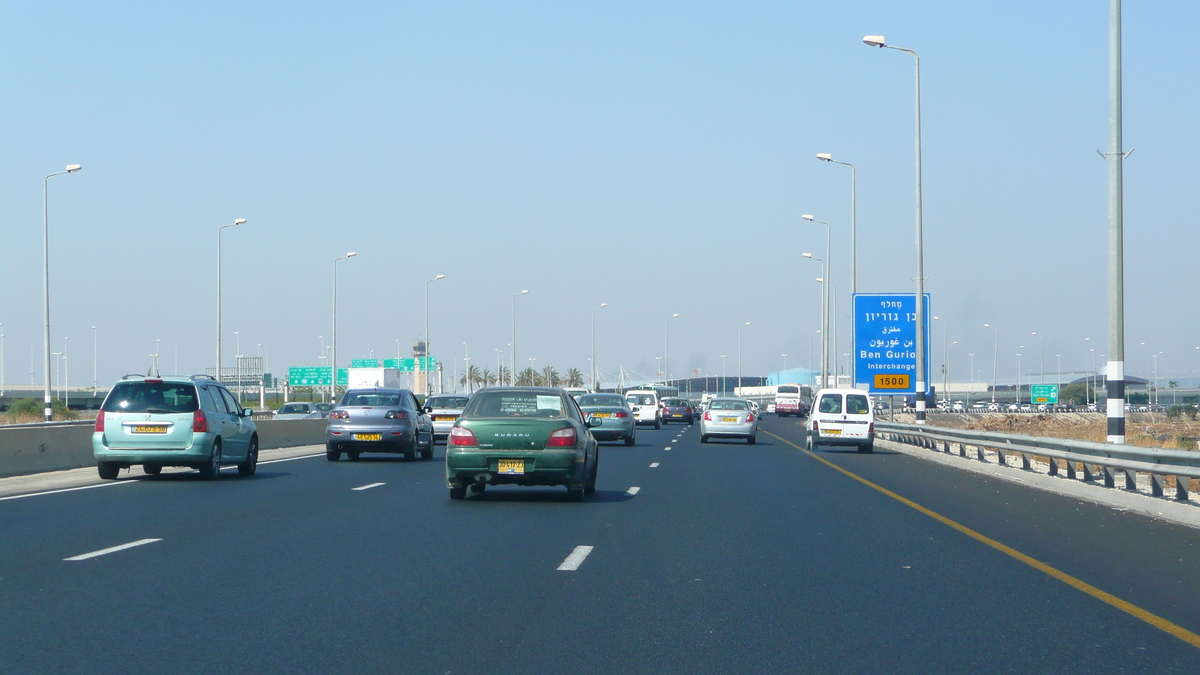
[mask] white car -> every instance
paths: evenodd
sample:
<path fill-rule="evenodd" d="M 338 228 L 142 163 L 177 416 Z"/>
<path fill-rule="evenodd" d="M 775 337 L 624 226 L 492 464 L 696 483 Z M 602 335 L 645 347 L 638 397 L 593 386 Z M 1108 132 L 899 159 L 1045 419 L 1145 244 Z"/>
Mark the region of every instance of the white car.
<path fill-rule="evenodd" d="M 470 397 L 465 395 L 456 395 L 442 394 L 429 397 L 425 403 L 425 412 L 429 414 L 433 423 L 435 441 L 447 439 L 451 429 L 469 402 Z"/>
<path fill-rule="evenodd" d="M 961 413 L 966 411 L 963 401 L 955 401 L 951 407 L 951 412 Z"/>
<path fill-rule="evenodd" d="M 657 392 L 653 390 L 630 390 L 625 393 L 626 402 L 634 414 L 635 423 L 639 425 L 653 425 L 655 429 L 660 429 L 662 424 L 661 405 Z"/>
<path fill-rule="evenodd" d="M 815 451 L 819 445 L 855 445 L 861 453 L 873 453 L 874 429 L 874 413 L 867 391 L 854 389 L 822 389 L 817 394 L 816 400 L 807 423 L 807 443 L 809 451 Z"/>

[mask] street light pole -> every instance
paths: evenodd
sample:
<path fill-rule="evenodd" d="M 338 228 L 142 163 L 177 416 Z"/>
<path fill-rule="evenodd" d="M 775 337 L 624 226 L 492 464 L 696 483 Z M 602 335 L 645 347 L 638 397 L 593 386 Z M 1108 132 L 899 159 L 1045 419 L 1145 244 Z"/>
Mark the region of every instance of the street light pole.
<path fill-rule="evenodd" d="M 727 355 L 722 354 L 720 357 L 722 360 L 722 367 L 721 390 L 721 394 L 723 397 L 726 393 L 726 367 L 725 367 Z"/>
<path fill-rule="evenodd" d="M 943 372 L 943 397 L 945 401 L 949 402 L 948 389 L 949 376 L 948 357 L 948 348 L 949 344 L 948 337 L 948 321 L 942 321 L 944 329 L 944 336 L 943 341 L 944 351 L 943 364 L 942 368 Z M 935 321 L 941 321 L 937 315 L 931 318 Z"/>
<path fill-rule="evenodd" d="M 591 311 L 592 317 L 592 346 L 592 357 L 591 361 L 592 375 L 592 385 L 593 391 L 599 391 L 598 380 L 598 370 L 596 364 L 596 309 L 607 307 L 607 303 L 600 303 L 599 307 L 593 307 Z"/>
<path fill-rule="evenodd" d="M 991 326 L 985 322 L 984 327 L 991 327 L 995 332 L 995 341 L 994 362 L 992 396 L 992 403 L 996 403 L 995 396 L 997 384 L 998 360 L 998 328 Z"/>
<path fill-rule="evenodd" d="M 851 198 L 851 287 L 850 287 L 852 299 L 857 292 L 856 253 L 856 168 L 851 163 L 834 160 L 830 153 L 819 153 L 816 158 L 827 162 L 851 167 L 852 185 Z M 851 378 L 852 386 L 857 382 L 856 369 L 856 361 L 852 360 L 851 367 Z M 852 347 L 856 344 L 855 339 L 856 326 L 852 322 Z"/>
<path fill-rule="evenodd" d="M 915 51 L 886 44 L 884 36 L 865 36 L 862 41 L 867 45 L 905 52 L 913 56 L 915 65 L 915 233 L 917 258 L 915 311 L 916 333 L 915 337 L 917 393 L 916 400 L 916 424 L 921 425 L 925 424 L 925 353 L 923 247 L 922 163 L 920 72 L 920 59 Z"/>
<path fill-rule="evenodd" d="M 530 292 L 527 290 L 523 290 L 519 293 L 514 295 L 512 301 L 512 340 L 510 354 L 511 365 L 513 372 L 510 373 L 510 379 L 515 385 L 516 369 L 516 348 L 517 344 L 516 337 L 516 320 L 515 303 L 517 298 Z"/>
<path fill-rule="evenodd" d="M 238 218 L 231 224 L 220 226 L 218 229 L 218 272 L 217 295 L 217 330 L 216 378 L 219 383 L 222 377 L 222 258 L 221 235 L 224 229 L 240 225 L 248 222 L 243 218 Z"/>
<path fill-rule="evenodd" d="M 742 389 L 742 329 L 747 326 L 751 326 L 751 322 L 745 322 L 743 325 L 739 326 L 738 335 L 738 389 Z"/>
<path fill-rule="evenodd" d="M 825 261 L 806 252 L 801 256 L 820 262 L 822 266 L 822 276 L 816 280 L 822 283 L 821 314 L 821 329 L 817 332 L 821 334 L 820 367 L 821 378 L 820 388 L 827 387 L 827 357 L 828 349 L 827 345 L 828 325 L 827 287 L 825 283 L 828 278 L 828 274 Z"/>
<path fill-rule="evenodd" d="M 49 283 L 50 285 L 48 246 L 48 180 L 55 176 L 72 173 L 81 170 L 81 165 L 73 164 L 66 166 L 65 170 L 47 175 L 44 179 L 44 237 L 43 242 L 44 264 L 44 311 L 45 317 L 44 334 L 45 377 L 44 400 L 44 417 L 46 422 L 52 421 L 52 397 L 50 377 L 51 362 L 50 323 L 50 300 Z"/>
<path fill-rule="evenodd" d="M 1109 169 L 1108 192 L 1109 247 L 1108 278 L 1109 324 L 1108 328 L 1109 360 L 1106 370 L 1107 388 L 1107 442 L 1117 444 L 1125 444 L 1124 337 L 1123 269 L 1123 161 L 1126 155 L 1123 150 L 1122 89 L 1122 47 L 1121 0 L 1110 0 L 1109 109 L 1109 150 L 1106 157 Z"/>
<path fill-rule="evenodd" d="M 337 348 L 337 262 L 341 260 L 351 258 L 356 256 L 356 252 L 347 252 L 345 256 L 337 257 L 333 262 L 333 293 L 332 316 L 331 353 L 331 401 L 336 401 L 336 394 L 338 363 L 336 358 Z"/>
<path fill-rule="evenodd" d="M 665 341 L 664 348 L 663 371 L 663 384 L 668 386 L 669 376 L 669 322 L 671 318 L 678 317 L 679 313 L 675 313 L 665 319 Z"/>
<path fill-rule="evenodd" d="M 93 396 L 98 395 L 98 339 L 96 326 L 91 326 L 93 333 L 93 363 L 94 369 Z M 2 363 L 2 342 L 0 342 L 0 363 Z M 3 387 L 0 383 L 0 394 L 1 396 Z M 176 372 L 177 370 L 177 348 L 176 350 Z M 2 373 L 0 374 L 0 381 L 3 379 Z M 2 372 L 2 365 L 0 365 L 0 373 Z"/>
<path fill-rule="evenodd" d="M 803 214 L 802 218 L 816 223 L 825 225 L 827 229 L 826 254 L 823 264 L 823 314 L 822 369 L 823 374 L 827 374 L 829 370 L 829 341 L 828 337 L 830 328 L 829 317 L 831 303 L 829 282 L 831 278 L 831 227 L 829 223 L 822 221 L 816 221 L 811 214 Z M 823 386 L 829 386 L 823 378 Z M 834 385 L 836 388 L 836 372 Z M 804 257 L 811 257 L 809 254 Z"/>
<path fill-rule="evenodd" d="M 1044 348 L 1044 336 L 1040 335 L 1036 332 L 1032 332 L 1032 335 L 1039 337 L 1040 344 L 1041 384 L 1045 384 L 1045 370 L 1044 355 L 1045 357 Z M 1032 404 L 1032 397 L 1031 402 Z"/>
<path fill-rule="evenodd" d="M 429 341 L 429 284 L 435 281 L 443 279 L 445 275 L 439 274 L 433 279 L 427 280 L 425 284 L 425 340 L 424 351 L 427 365 L 431 355 Z M 432 393 L 432 387 L 429 381 L 428 371 L 422 371 L 419 356 L 417 362 L 414 366 L 414 372 L 425 372 L 424 379 L 426 396 Z"/>

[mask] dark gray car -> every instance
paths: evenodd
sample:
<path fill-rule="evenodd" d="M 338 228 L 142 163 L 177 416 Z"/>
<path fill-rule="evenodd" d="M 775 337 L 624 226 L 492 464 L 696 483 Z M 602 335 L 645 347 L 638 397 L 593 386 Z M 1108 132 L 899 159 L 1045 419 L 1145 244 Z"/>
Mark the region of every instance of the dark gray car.
<path fill-rule="evenodd" d="M 350 460 L 357 459 L 362 452 L 402 453 L 406 459 L 415 459 L 418 450 L 423 459 L 432 459 L 434 442 L 433 427 L 429 416 L 421 409 L 411 391 L 404 389 L 378 388 L 349 389 L 329 415 L 327 426 L 327 460 L 338 461 L 344 452 Z"/>

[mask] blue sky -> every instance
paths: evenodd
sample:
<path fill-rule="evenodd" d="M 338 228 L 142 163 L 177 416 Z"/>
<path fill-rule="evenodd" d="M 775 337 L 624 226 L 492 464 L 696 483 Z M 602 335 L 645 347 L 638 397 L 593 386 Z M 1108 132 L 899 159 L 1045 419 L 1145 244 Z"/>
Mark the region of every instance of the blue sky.
<path fill-rule="evenodd" d="M 214 361 L 216 230 L 240 216 L 248 225 L 225 231 L 225 359 L 231 363 L 237 330 L 246 355 L 265 345 L 273 371 L 317 363 L 321 336 L 330 337 L 332 259 L 353 249 L 359 257 L 339 264 L 339 356 L 390 355 L 423 335 L 423 281 L 445 273 L 430 289 L 433 351 L 446 362 L 467 343 L 476 363 L 495 368 L 495 349 L 508 350 L 512 294 L 520 292 L 518 358 L 588 371 L 591 307 L 597 304 L 599 367 L 653 375 L 670 313 L 672 375 L 720 373 L 722 353 L 734 375 L 738 325 L 744 322 L 743 369 L 747 375 L 808 363 L 808 336 L 819 327 L 818 265 L 799 256 L 824 251 L 824 228 L 799 219 L 806 212 L 832 223 L 842 350 L 849 351 L 849 170 L 815 160 L 824 151 L 858 168 L 859 290 L 903 293 L 913 288 L 913 70 L 910 56 L 863 46 L 862 35 L 879 34 L 922 55 L 927 288 L 936 314 L 949 321 L 953 371 L 963 372 L 970 351 L 990 379 L 991 323 L 1000 327 L 1000 378 L 1014 375 L 1016 352 L 1034 353 L 1033 330 L 1046 336 L 1047 369 L 1079 370 L 1090 342 L 1105 345 L 1106 166 L 1094 152 L 1107 144 L 1107 2 L 802 2 L 507 3 L 6 3 L 0 23 L 0 82 L 5 98 L 0 170 L 0 281 L 8 382 L 29 382 L 29 343 L 41 354 L 41 178 L 73 162 L 85 170 L 50 181 L 53 350 L 69 336 L 73 383 L 91 379 L 91 325 L 99 329 L 101 383 L 145 366 L 160 338 L 166 371 L 178 344 L 181 371 L 197 372 Z M 1126 2 L 1124 21 L 1126 170 L 1127 361 L 1130 374 L 1145 374 L 1156 351 L 1161 373 L 1195 373 L 1200 359 L 1190 276 L 1197 250 L 1200 46 L 1175 30 L 1200 20 L 1200 5 Z M 940 364 L 942 326 L 934 323 L 934 364 Z"/>

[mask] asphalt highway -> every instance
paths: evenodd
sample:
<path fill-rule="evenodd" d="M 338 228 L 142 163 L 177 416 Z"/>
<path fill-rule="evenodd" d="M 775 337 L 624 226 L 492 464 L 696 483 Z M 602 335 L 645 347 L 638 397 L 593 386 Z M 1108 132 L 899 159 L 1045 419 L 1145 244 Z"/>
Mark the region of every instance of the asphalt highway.
<path fill-rule="evenodd" d="M 922 673 L 1200 673 L 1200 531 L 938 465 L 879 447 L 872 456 L 828 448 L 803 452 L 799 420 L 769 416 L 754 447 L 731 441 L 700 444 L 698 425 L 639 430 L 637 446 L 603 444 L 597 494 L 583 503 L 568 502 L 566 489 L 503 487 L 451 502 L 443 481 L 443 445 L 432 462 L 383 455 L 333 464 L 316 455 L 263 464 L 254 478 L 241 478 L 231 466 L 217 482 L 201 482 L 194 471 L 130 480 L 131 485 L 0 499 L 0 673 Z"/>

